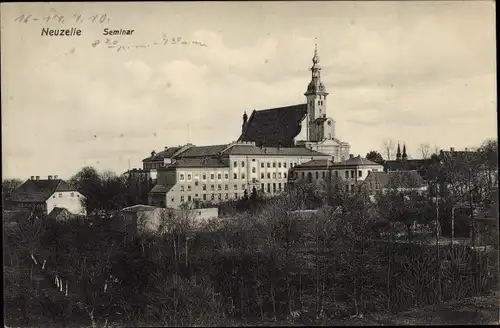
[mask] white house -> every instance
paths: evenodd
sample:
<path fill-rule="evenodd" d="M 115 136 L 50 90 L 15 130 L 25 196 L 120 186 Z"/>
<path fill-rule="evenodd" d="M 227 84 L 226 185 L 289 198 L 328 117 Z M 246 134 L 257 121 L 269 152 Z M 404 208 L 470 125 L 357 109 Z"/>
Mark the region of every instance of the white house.
<path fill-rule="evenodd" d="M 17 207 L 42 210 L 44 214 L 49 214 L 55 208 L 63 208 L 67 210 L 72 214 L 82 215 L 86 214 L 82 202 L 85 198 L 80 192 L 63 180 L 55 176 L 48 176 L 48 179 L 42 179 L 38 176 L 33 176 L 28 180 L 15 191 L 11 198 L 12 204 Z"/>

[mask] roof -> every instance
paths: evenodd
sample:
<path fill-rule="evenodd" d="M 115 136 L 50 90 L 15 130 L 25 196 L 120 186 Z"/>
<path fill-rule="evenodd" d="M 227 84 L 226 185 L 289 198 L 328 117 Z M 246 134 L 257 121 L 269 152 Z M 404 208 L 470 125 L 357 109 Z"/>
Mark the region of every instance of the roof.
<path fill-rule="evenodd" d="M 175 185 L 171 185 L 163 186 L 165 185 L 156 184 L 150 191 L 149 193 L 156 193 L 161 194 L 165 194 Z"/>
<path fill-rule="evenodd" d="M 379 164 L 358 156 L 357 157 L 340 162 L 333 162 L 330 160 L 324 159 L 316 160 L 312 160 L 301 164 L 293 168 L 327 168 L 327 163 L 329 167 L 359 166 L 364 165 L 370 165 L 381 166 Z"/>
<path fill-rule="evenodd" d="M 236 144 L 227 149 L 223 154 L 234 155 L 268 155 L 291 156 L 325 156 L 330 157 L 330 155 L 318 152 L 305 147 L 260 147 L 253 145 L 240 145 Z"/>
<path fill-rule="evenodd" d="M 49 213 L 48 217 L 51 218 L 56 219 L 61 215 L 69 216 L 73 215 L 65 208 L 59 207 L 54 207 L 52 211 Z"/>
<path fill-rule="evenodd" d="M 387 187 L 412 188 L 421 188 L 427 186 L 425 182 L 418 172 L 414 170 L 410 170 L 406 171 L 401 171 L 379 172 L 370 172 L 367 179 L 371 176 L 383 187 Z"/>
<path fill-rule="evenodd" d="M 219 145 L 197 146 L 193 146 L 187 149 L 175 157 L 179 159 L 182 158 L 205 157 L 215 156 L 220 153 L 225 149 L 226 149 L 228 145 L 224 144 L 225 145 Z"/>
<path fill-rule="evenodd" d="M 143 162 L 148 162 L 162 160 L 165 158 L 171 158 L 176 152 L 182 148 L 183 147 L 179 146 L 177 147 L 171 147 L 166 149 L 147 158 L 143 159 Z"/>
<path fill-rule="evenodd" d="M 249 118 L 238 141 L 252 141 L 259 145 L 274 147 L 278 146 L 291 147 L 294 145 L 294 138 L 300 133 L 302 122 L 307 113 L 307 104 L 300 104 L 296 105 L 256 111 L 255 109 Z"/>
<path fill-rule="evenodd" d="M 422 169 L 423 166 L 427 164 L 427 161 L 423 159 L 408 159 L 406 160 L 395 160 L 385 161 L 384 164 L 384 169 L 388 171 L 409 170 L 418 170 Z"/>
<path fill-rule="evenodd" d="M 128 207 L 122 209 L 122 212 L 130 212 L 134 213 L 137 212 L 150 211 L 160 208 L 158 207 L 147 205 L 139 204 L 137 205 L 136 205 Z"/>
<path fill-rule="evenodd" d="M 77 191 L 76 188 L 71 187 L 68 183 L 63 180 L 59 179 L 46 179 L 42 180 L 28 180 L 15 191 L 11 198 L 11 201 L 16 202 L 31 202 L 36 203 L 45 202 L 50 196 L 56 192 L 73 191 Z"/>
<path fill-rule="evenodd" d="M 165 166 L 166 169 L 173 168 L 183 168 L 194 167 L 192 168 L 199 167 L 229 167 L 229 160 L 226 158 L 212 158 L 208 157 L 206 158 L 182 158 L 178 160 L 171 164 Z"/>

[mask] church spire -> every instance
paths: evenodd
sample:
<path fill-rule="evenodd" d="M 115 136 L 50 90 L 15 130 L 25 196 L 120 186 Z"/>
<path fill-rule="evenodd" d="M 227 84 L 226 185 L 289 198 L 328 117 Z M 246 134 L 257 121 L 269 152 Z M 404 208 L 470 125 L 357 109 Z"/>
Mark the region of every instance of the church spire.
<path fill-rule="evenodd" d="M 310 70 L 311 70 L 311 81 L 308 86 L 305 94 L 306 96 L 314 94 L 327 96 L 329 94 L 321 81 L 321 73 L 320 58 L 318 52 L 317 43 L 315 43 L 314 55 L 312 59 L 313 65 Z"/>
<path fill-rule="evenodd" d="M 399 160 L 401 159 L 401 152 L 400 145 L 398 142 L 397 150 L 396 159 Z"/>
<path fill-rule="evenodd" d="M 403 150 L 402 159 L 405 160 L 407 159 L 406 146 L 404 143 Z"/>

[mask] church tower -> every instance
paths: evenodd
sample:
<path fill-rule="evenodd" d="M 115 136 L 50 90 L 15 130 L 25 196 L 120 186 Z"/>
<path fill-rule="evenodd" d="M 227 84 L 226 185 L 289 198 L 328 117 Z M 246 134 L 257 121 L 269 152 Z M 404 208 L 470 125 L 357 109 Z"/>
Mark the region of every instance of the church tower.
<path fill-rule="evenodd" d="M 327 119 L 326 114 L 326 99 L 329 93 L 327 92 L 325 87 L 321 80 L 321 71 L 320 60 L 317 49 L 317 45 L 315 45 L 314 55 L 312 59 L 313 65 L 311 68 L 311 80 L 304 95 L 306 96 L 307 102 L 307 141 L 320 142 L 327 138 L 332 139 L 333 138 L 334 124 L 335 122 L 331 119 Z"/>

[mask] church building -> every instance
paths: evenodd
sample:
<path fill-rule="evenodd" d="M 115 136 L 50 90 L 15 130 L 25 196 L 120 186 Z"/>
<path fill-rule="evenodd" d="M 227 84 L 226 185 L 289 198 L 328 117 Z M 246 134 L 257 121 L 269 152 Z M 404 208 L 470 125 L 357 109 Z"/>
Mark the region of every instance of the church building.
<path fill-rule="evenodd" d="M 313 64 L 311 68 L 311 79 L 304 94 L 306 98 L 306 103 L 264 110 L 254 110 L 249 118 L 245 111 L 243 116 L 242 133 L 237 141 L 255 142 L 256 146 L 283 147 L 305 147 L 323 153 L 331 155 L 333 162 L 341 162 L 349 158 L 350 146 L 347 142 L 339 140 L 335 134 L 335 120 L 327 115 L 327 98 L 329 94 L 321 80 L 321 71 L 320 60 L 316 46 L 312 60 Z"/>

